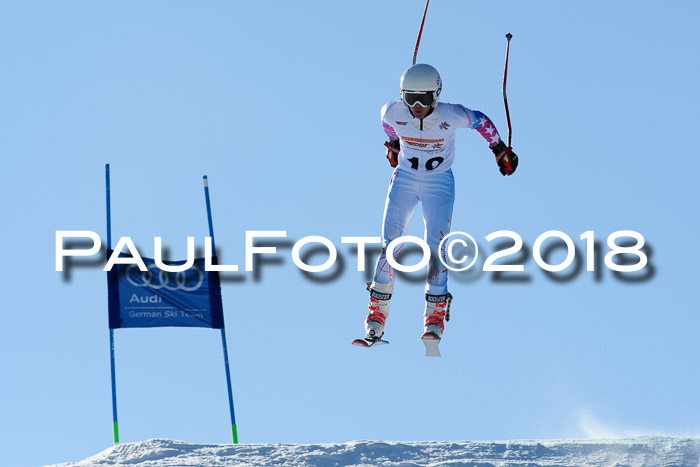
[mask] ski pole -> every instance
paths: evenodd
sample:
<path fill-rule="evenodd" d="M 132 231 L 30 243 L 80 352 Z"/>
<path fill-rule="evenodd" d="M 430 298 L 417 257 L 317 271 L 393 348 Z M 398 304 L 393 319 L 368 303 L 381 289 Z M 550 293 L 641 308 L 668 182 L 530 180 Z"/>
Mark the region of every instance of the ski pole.
<path fill-rule="evenodd" d="M 426 16 L 429 3 L 429 0 L 426 0 L 426 4 L 423 16 L 418 35 L 416 44 L 413 55 L 412 64 L 413 65 L 417 64 L 416 63 L 417 55 L 420 42 L 423 28 Z"/>
<path fill-rule="evenodd" d="M 507 46 L 505 62 L 503 84 L 503 96 L 506 116 L 508 128 L 508 147 L 511 147 L 512 131 L 507 98 L 506 92 L 507 74 L 508 68 L 509 46 L 512 34 L 508 33 L 505 36 L 507 40 Z"/>

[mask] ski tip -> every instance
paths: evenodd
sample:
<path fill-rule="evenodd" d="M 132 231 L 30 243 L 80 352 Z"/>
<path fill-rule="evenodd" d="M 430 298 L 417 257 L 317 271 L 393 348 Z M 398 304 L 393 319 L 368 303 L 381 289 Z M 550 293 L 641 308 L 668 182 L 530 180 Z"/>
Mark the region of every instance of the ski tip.
<path fill-rule="evenodd" d="M 370 345 L 366 340 L 362 339 L 356 339 L 351 342 L 352 346 L 353 345 L 364 347 L 369 347 Z"/>
<path fill-rule="evenodd" d="M 354 345 L 368 348 L 376 345 L 389 344 L 389 341 L 384 340 L 380 339 L 373 342 L 369 341 L 365 339 L 356 339 L 351 342 L 352 345 Z"/>

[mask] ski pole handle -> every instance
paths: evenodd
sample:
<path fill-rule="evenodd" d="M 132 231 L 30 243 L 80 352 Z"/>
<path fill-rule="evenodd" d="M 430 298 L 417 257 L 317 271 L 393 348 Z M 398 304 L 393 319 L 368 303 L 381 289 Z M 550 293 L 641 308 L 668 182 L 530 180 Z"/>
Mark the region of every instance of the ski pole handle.
<path fill-rule="evenodd" d="M 397 148 L 391 145 L 392 144 L 388 141 L 383 144 L 387 147 L 387 149 L 397 155 L 400 153 L 400 149 Z"/>

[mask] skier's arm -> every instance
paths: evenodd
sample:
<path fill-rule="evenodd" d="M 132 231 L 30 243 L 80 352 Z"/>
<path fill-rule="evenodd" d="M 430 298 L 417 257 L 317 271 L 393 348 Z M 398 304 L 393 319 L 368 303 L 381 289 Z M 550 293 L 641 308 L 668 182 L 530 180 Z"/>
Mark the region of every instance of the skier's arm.
<path fill-rule="evenodd" d="M 398 141 L 399 139 L 393 127 L 384 122 L 382 122 L 384 131 L 389 137 L 390 141 Z"/>
<path fill-rule="evenodd" d="M 494 154 L 500 171 L 504 176 L 513 174 L 517 168 L 519 160 L 517 155 L 501 139 L 494 124 L 486 115 L 479 111 L 473 111 L 459 104 L 458 107 L 463 113 L 466 118 L 465 124 L 478 132 L 488 143 L 490 148 Z"/>
<path fill-rule="evenodd" d="M 384 132 L 385 131 L 389 137 L 389 141 L 388 141 L 383 144 L 387 147 L 386 157 L 390 164 L 392 168 L 397 167 L 398 163 L 398 156 L 400 152 L 400 141 L 394 130 L 389 124 L 383 123 Z"/>
<path fill-rule="evenodd" d="M 458 107 L 463 113 L 463 115 L 458 115 L 463 118 L 466 117 L 465 125 L 477 131 L 487 142 L 490 147 L 496 146 L 501 140 L 499 133 L 492 122 L 486 115 L 479 111 L 473 111 L 459 104 Z"/>
<path fill-rule="evenodd" d="M 385 118 L 390 103 L 383 107 L 381 114 L 382 116 L 382 125 L 385 132 L 390 139 L 384 144 L 387 148 L 386 158 L 394 169 L 398 164 L 398 156 L 400 152 L 400 140 L 394 128 L 388 124 Z"/>

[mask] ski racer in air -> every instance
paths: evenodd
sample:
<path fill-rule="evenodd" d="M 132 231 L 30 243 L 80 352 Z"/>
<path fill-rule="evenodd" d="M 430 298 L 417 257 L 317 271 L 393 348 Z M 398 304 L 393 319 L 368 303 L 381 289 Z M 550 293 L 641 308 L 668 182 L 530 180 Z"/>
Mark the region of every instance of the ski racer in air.
<path fill-rule="evenodd" d="M 394 286 L 395 272 L 387 260 L 386 248 L 391 241 L 404 235 L 419 202 L 421 203 L 425 227 L 425 239 L 432 253 L 426 280 L 423 341 L 439 341 L 443 334 L 445 317 L 449 318 L 449 306 L 452 298 L 447 285 L 447 269 L 437 258 L 438 253 L 445 259 L 445 251 L 437 251 L 441 240 L 450 232 L 455 192 L 454 176 L 451 168 L 455 155 L 455 131 L 460 128 L 471 128 L 484 138 L 495 156 L 501 175 L 513 175 L 518 165 L 518 156 L 501 139 L 492 121 L 482 112 L 469 109 L 462 105 L 439 102 L 442 85 L 441 77 L 435 68 L 426 64 L 415 64 L 402 74 L 400 85 L 401 98 L 387 103 L 381 110 L 382 125 L 389 138 L 387 144 L 387 158 L 394 169 L 390 182 L 384 211 L 382 232 L 383 248 L 377 260 L 372 281 L 367 287 L 369 291 L 369 311 L 365 321 L 366 337 L 352 343 L 368 347 L 382 340 Z M 400 246 L 393 251 L 397 257 L 402 250 Z"/>

